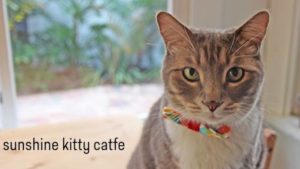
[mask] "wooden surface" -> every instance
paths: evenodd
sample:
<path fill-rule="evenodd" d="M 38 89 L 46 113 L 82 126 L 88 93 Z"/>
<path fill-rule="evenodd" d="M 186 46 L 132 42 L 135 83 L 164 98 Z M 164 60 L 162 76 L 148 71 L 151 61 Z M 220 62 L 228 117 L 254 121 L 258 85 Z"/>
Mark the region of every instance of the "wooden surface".
<path fill-rule="evenodd" d="M 132 116 L 117 116 L 119 117 L 100 118 L 60 124 L 40 126 L 39 127 L 25 128 L 14 130 L 5 130 L 0 132 L 0 168 L 3 169 L 81 169 L 121 169 L 125 168 L 131 154 L 139 138 L 142 127 L 142 121 Z M 84 154 L 83 151 L 65 151 L 61 150 L 55 151 L 3 151 L 3 141 L 30 141 L 34 137 L 39 140 L 41 137 L 45 141 L 58 141 L 61 149 L 61 141 L 63 137 L 68 138 L 82 139 L 82 141 L 88 141 L 92 143 L 96 141 L 107 141 L 112 138 L 118 137 L 118 141 L 125 141 L 125 151 L 96 151 L 92 150 L 88 155 Z M 269 152 L 264 169 L 269 169 L 269 165 L 272 157 L 272 151 L 275 145 L 276 135 L 272 130 L 267 129 L 264 131 Z"/>
<path fill-rule="evenodd" d="M 264 134 L 267 147 L 267 152 L 266 156 L 267 155 L 265 163 L 265 165 L 264 169 L 271 169 L 270 167 L 272 159 L 273 153 L 274 147 L 275 149 L 276 141 L 277 137 L 275 131 L 274 131 L 270 129 L 266 128 L 264 131 Z"/>
<path fill-rule="evenodd" d="M 0 168 L 3 169 L 119 169 L 126 168 L 126 165 L 131 153 L 135 146 L 142 128 L 142 121 L 134 117 L 123 116 L 125 117 L 119 117 L 101 118 L 54 125 L 41 126 L 33 128 L 26 128 L 14 130 L 6 130 L 0 132 Z M 32 140 L 32 137 L 41 138 L 44 140 L 60 141 L 63 137 L 70 138 L 81 138 L 82 140 L 91 142 L 98 141 L 106 141 L 110 138 L 119 137 L 118 141 L 125 141 L 125 151 L 91 151 L 87 156 L 81 151 L 61 151 L 63 150 L 53 151 L 7 151 L 3 151 L 3 141 L 20 141 Z"/>

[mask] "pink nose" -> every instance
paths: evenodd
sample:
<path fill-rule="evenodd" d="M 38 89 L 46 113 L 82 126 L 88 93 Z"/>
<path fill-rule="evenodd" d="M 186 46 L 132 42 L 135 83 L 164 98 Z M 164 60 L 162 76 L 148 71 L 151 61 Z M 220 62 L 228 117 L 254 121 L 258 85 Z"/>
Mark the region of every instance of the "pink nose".
<path fill-rule="evenodd" d="M 224 102 L 211 101 L 207 101 L 209 102 L 203 102 L 203 104 L 204 104 L 208 107 L 211 112 L 213 112 Z"/>

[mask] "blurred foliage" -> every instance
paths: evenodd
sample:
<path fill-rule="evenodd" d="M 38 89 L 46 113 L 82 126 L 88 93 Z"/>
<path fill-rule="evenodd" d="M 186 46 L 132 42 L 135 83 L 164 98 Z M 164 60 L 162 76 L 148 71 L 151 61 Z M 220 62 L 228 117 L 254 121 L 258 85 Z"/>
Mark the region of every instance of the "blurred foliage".
<path fill-rule="evenodd" d="M 166 8 L 166 2 L 159 0 L 96 0 L 70 0 L 66 1 L 46 0 L 42 1 L 34 0 L 8 0 L 7 3 L 9 14 L 9 22 L 11 33 L 17 85 L 19 93 L 43 92 L 43 91 L 64 89 L 68 88 L 92 86 L 102 84 L 129 84 L 152 81 L 158 78 L 159 72 L 159 65 L 153 56 L 163 51 L 160 43 L 154 20 L 155 12 Z M 36 31 L 27 30 L 28 19 L 35 17 L 43 20 L 43 29 Z M 89 34 L 82 36 L 81 31 L 83 26 L 87 27 Z M 90 22 L 90 16 L 101 19 L 94 22 Z M 59 17 L 53 14 L 53 9 L 57 10 Z M 53 7 L 49 12 L 49 6 Z"/>
<path fill-rule="evenodd" d="M 99 18 L 103 7 L 103 6 L 97 4 L 95 0 L 87 0 L 83 1 L 79 0 L 72 0 L 64 1 L 48 0 L 46 4 L 54 3 L 61 8 L 59 9 L 71 18 L 70 23 L 66 23 L 61 20 L 61 18 L 55 18 L 50 14 L 44 11 L 42 12 L 42 16 L 47 19 L 47 20 L 50 25 L 48 28 L 40 32 L 35 36 L 39 37 L 35 39 L 37 45 L 42 45 L 47 44 L 47 50 L 39 50 L 39 54 L 45 59 L 50 59 L 51 63 L 58 64 L 62 64 L 70 66 L 75 66 L 81 58 L 86 58 L 85 54 L 85 50 L 87 50 L 84 45 L 79 43 L 79 26 L 85 24 L 87 19 L 86 15 L 93 13 Z M 41 49 L 44 47 L 40 46 L 38 47 Z"/>
<path fill-rule="evenodd" d="M 24 4 L 24 0 L 7 0 L 7 6 L 9 10 L 8 9 L 10 19 L 9 20 L 9 26 L 11 30 L 14 30 L 15 26 L 16 23 L 21 22 L 25 19 L 28 15 L 29 14 L 36 8 L 38 8 L 37 4 L 34 1 L 28 0 Z"/>

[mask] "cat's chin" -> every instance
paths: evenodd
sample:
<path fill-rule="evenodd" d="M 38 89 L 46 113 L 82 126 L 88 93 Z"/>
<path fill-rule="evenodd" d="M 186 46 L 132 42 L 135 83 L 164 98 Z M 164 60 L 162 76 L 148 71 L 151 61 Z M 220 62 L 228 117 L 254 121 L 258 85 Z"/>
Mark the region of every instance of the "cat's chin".
<path fill-rule="evenodd" d="M 216 127 L 221 126 L 219 125 L 230 124 L 231 122 L 230 117 L 228 116 L 220 117 L 216 116 L 209 112 L 205 112 L 201 113 L 188 113 L 185 115 L 186 117 L 194 120 L 201 123 Z"/>

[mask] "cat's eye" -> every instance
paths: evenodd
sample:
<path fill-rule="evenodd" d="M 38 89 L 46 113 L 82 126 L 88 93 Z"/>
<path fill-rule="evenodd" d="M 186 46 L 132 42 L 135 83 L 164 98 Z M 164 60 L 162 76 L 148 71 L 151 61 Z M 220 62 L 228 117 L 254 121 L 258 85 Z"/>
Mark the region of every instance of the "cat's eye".
<path fill-rule="evenodd" d="M 183 69 L 183 74 L 184 78 L 188 80 L 189 81 L 194 82 L 199 80 L 199 75 L 197 71 L 193 68 L 189 67 L 187 67 Z"/>
<path fill-rule="evenodd" d="M 233 83 L 238 82 L 242 80 L 244 76 L 244 69 L 238 67 L 234 67 L 230 69 L 227 74 L 226 78 L 227 82 L 229 82 Z"/>

